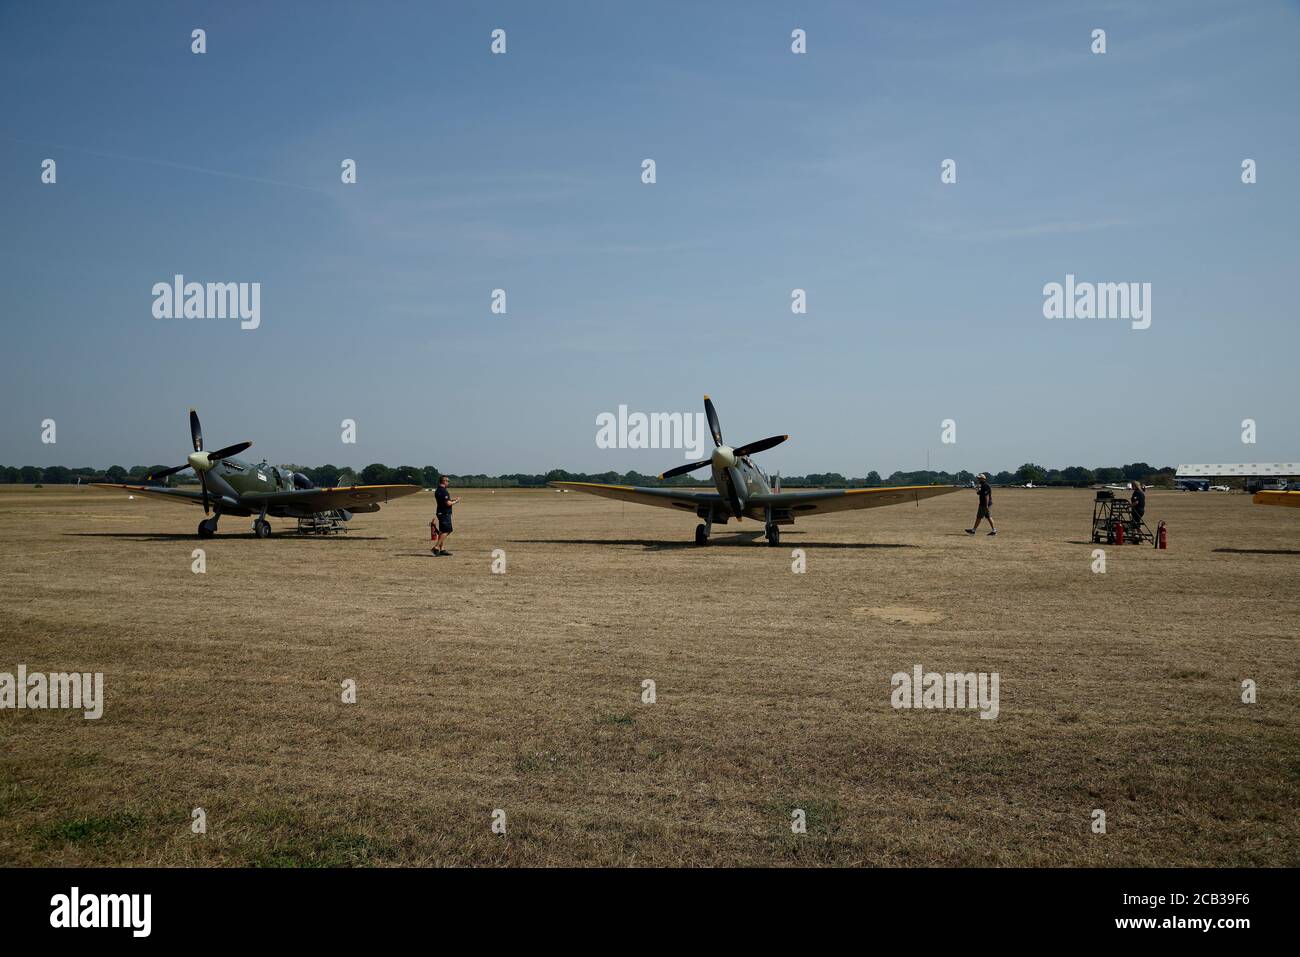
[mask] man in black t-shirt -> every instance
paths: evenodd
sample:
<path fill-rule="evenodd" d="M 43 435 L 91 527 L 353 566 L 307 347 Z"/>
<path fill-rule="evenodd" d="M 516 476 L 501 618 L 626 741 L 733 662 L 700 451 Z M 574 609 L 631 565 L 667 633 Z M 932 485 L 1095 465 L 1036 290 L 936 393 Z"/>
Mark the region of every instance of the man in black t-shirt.
<path fill-rule="evenodd" d="M 1141 482 L 1134 480 L 1129 484 L 1132 491 L 1130 502 L 1133 523 L 1132 534 L 1140 533 L 1145 509 L 1145 491 Z"/>
<path fill-rule="evenodd" d="M 981 521 L 987 519 L 989 523 L 991 530 L 988 534 L 992 536 L 998 534 L 991 516 L 991 488 L 986 474 L 980 473 L 977 477 L 978 484 L 977 489 L 979 504 L 976 521 L 973 528 L 965 529 L 968 534 L 975 535 Z"/>
<path fill-rule="evenodd" d="M 452 507 L 460 501 L 459 497 L 451 498 L 449 491 L 449 478 L 444 475 L 439 478 L 439 485 L 435 490 L 437 535 L 432 551 L 435 556 L 449 556 L 450 552 L 446 551 L 444 546 L 447 538 L 453 531 L 452 514 Z"/>

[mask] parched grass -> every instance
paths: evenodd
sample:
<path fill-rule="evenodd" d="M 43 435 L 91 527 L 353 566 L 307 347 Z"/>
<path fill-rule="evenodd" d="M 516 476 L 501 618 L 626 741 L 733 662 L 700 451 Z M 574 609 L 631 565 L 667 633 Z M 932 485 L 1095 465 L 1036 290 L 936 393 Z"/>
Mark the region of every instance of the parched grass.
<path fill-rule="evenodd" d="M 104 671 L 107 702 L 98 722 L 70 712 L 0 710 L 0 865 L 402 866 L 709 865 L 810 866 L 1294 866 L 1300 863 L 1300 513 L 1252 506 L 1244 497 L 1151 493 L 1147 514 L 1170 522 L 1174 549 L 1109 547 L 1106 574 L 1092 574 L 1088 492 L 1007 490 L 998 498 L 999 537 L 965 537 L 974 508 L 968 495 L 800 521 L 774 550 L 718 526 L 715 547 L 694 548 L 690 517 L 556 492 L 465 492 L 451 559 L 427 559 L 427 502 L 419 495 L 357 518 L 347 539 L 253 538 L 245 520 L 227 519 L 207 549 L 207 574 L 191 573 L 195 510 L 88 489 L 0 487 L 0 669 Z M 1000 673 L 1000 714 L 892 709 L 890 677 L 919 663 L 927 670 Z M 508 552 L 508 574 L 490 573 L 494 548 Z M 791 574 L 791 548 L 805 549 L 807 573 Z M 1107 811 L 1107 835 L 1088 828 L 1095 808 Z M 207 833 L 191 831 L 192 809 L 204 809 Z M 1241 702 L 1244 680 L 1256 682 L 1258 703 Z M 806 812 L 806 834 L 790 830 L 794 809 Z M 342 702 L 344 680 L 356 682 L 356 704 Z M 641 700 L 645 680 L 655 681 L 655 704 Z"/>

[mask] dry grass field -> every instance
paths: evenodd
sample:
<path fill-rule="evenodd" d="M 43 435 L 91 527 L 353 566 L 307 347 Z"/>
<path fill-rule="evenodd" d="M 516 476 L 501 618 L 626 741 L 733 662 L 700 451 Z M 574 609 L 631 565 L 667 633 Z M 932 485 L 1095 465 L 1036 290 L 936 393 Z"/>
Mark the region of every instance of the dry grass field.
<path fill-rule="evenodd" d="M 107 704 L 98 722 L 69 711 L 0 711 L 0 865 L 1298 865 L 1300 861 L 1300 511 L 1253 506 L 1244 495 L 1151 493 L 1147 517 L 1170 523 L 1170 551 L 1110 546 L 1106 574 L 1091 572 L 1090 491 L 997 490 L 998 538 L 965 536 L 976 503 L 968 490 L 920 504 L 807 519 L 767 549 L 755 523 L 717 527 L 712 547 L 694 548 L 690 516 L 555 491 L 464 492 L 450 558 L 428 554 L 428 493 L 358 517 L 342 539 L 297 538 L 281 520 L 271 540 L 254 540 L 248 519 L 224 518 L 218 539 L 196 541 L 197 508 L 89 489 L 0 487 L 0 671 L 103 671 Z M 890 676 L 920 663 L 928 670 L 999 672 L 1001 714 L 892 709 Z M 807 811 L 808 833 L 791 834 L 792 809 Z M 1241 703 L 1244 678 L 1258 682 L 1258 704 Z M 791 573 L 791 549 L 806 550 L 807 573 Z M 193 808 L 206 811 L 207 834 L 190 833 Z M 206 575 L 191 572 L 191 551 L 206 548 Z M 1090 833 L 1094 808 L 1106 810 L 1107 834 Z M 358 702 L 342 704 L 340 683 L 355 679 Z M 507 574 L 490 573 L 495 548 L 505 549 Z M 495 808 L 506 811 L 507 834 L 490 831 Z M 642 680 L 656 682 L 657 703 L 642 704 Z"/>

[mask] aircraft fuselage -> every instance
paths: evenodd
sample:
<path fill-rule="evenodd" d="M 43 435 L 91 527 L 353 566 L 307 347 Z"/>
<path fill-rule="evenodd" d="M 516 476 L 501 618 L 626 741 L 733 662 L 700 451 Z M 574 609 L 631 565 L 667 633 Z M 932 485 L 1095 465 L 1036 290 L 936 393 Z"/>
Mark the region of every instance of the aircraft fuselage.
<path fill-rule="evenodd" d="M 241 504 L 244 496 L 290 491 L 296 488 L 312 487 L 303 483 L 306 477 L 299 477 L 296 485 L 294 472 L 264 462 L 255 464 L 233 457 L 212 462 L 206 473 L 209 493 L 220 512 L 227 515 L 244 516 L 260 514 L 262 506 Z M 287 505 L 271 505 L 266 508 L 269 516 L 289 518 L 310 516 L 314 510 Z"/>

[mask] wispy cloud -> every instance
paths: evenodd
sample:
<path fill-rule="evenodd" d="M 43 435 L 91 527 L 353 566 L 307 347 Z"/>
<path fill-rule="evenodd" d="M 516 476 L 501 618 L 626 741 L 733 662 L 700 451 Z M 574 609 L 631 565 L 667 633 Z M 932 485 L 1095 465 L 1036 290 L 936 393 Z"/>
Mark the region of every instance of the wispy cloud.
<path fill-rule="evenodd" d="M 984 226 L 969 227 L 950 223 L 915 223 L 914 228 L 928 236 L 961 241 L 989 241 L 1010 240 L 1055 235 L 1083 233 L 1131 225 L 1130 221 L 1114 219 L 1084 222 L 1076 221 L 1045 222 L 1011 226 L 990 227 Z"/>
<path fill-rule="evenodd" d="M 329 191 L 316 187 L 279 180 L 158 159 L 133 156 L 118 153 L 64 145 L 47 142 L 38 142 L 1 136 L 5 141 L 21 145 L 36 146 L 108 159 L 254 183 L 311 192 L 323 195 L 332 195 Z"/>

